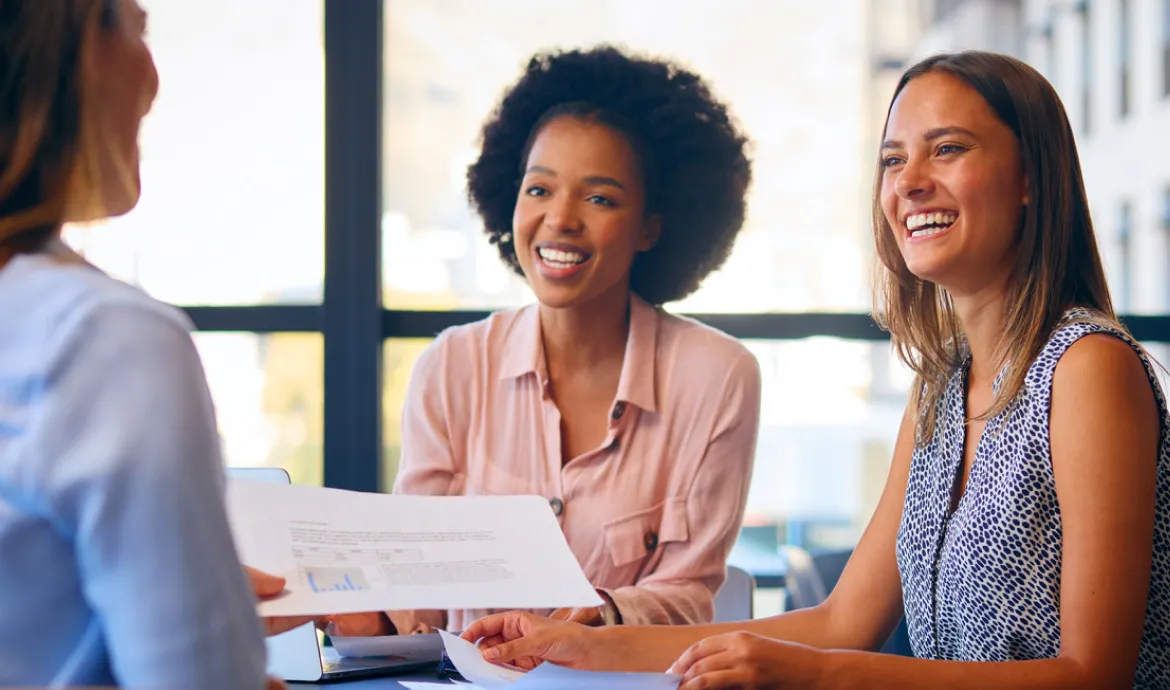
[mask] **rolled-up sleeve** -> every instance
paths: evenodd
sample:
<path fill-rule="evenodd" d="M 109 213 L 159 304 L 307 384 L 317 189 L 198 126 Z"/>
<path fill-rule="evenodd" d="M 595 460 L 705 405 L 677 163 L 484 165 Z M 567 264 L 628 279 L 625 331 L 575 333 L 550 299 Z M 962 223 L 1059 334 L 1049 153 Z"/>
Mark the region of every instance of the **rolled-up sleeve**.
<path fill-rule="evenodd" d="M 683 624 L 701 624 L 712 621 L 714 597 L 726 578 L 726 561 L 737 538 L 742 523 L 753 466 L 758 434 L 761 402 L 761 379 L 758 361 L 746 351 L 730 369 L 708 444 L 685 497 L 688 531 L 688 540 L 666 543 L 656 568 L 632 586 L 603 590 L 615 601 L 624 625 Z"/>
<path fill-rule="evenodd" d="M 44 387 L 44 406 L 33 427 L 43 461 L 37 463 L 50 515 L 75 545 L 82 586 L 108 650 L 111 669 L 120 686 L 163 688 L 263 688 L 265 683 L 265 647 L 253 599 L 240 566 L 225 512 L 222 465 L 213 407 L 199 358 L 182 319 L 155 305 L 131 301 L 96 305 L 85 313 L 54 354 Z"/>

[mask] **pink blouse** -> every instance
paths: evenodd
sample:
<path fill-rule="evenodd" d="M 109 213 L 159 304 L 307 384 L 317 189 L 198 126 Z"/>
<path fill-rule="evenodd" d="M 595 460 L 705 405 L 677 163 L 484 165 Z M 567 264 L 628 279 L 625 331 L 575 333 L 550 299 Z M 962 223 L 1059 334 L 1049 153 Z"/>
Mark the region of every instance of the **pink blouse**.
<path fill-rule="evenodd" d="M 625 624 L 691 624 L 711 621 L 714 597 L 725 577 L 726 561 L 741 526 L 753 462 L 759 422 L 761 387 L 758 362 L 740 342 L 716 330 L 652 307 L 635 296 L 631 301 L 631 323 L 617 393 L 611 409 L 608 434 L 600 446 L 561 465 L 560 414 L 549 393 L 537 305 L 498 314 L 479 322 L 446 330 L 420 357 L 413 369 L 402 420 L 402 452 L 395 493 L 435 495 L 532 494 L 546 497 L 588 579 L 614 599 Z M 397 611 L 389 614 L 401 635 L 435 626 L 458 631 L 490 611 Z"/>

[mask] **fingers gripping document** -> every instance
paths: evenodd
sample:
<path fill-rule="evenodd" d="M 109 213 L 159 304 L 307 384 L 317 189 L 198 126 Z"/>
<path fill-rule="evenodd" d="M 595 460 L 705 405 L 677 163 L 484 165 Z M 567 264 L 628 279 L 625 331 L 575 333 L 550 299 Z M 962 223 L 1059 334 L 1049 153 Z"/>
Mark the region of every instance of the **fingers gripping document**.
<path fill-rule="evenodd" d="M 481 652 L 475 645 L 444 631 L 440 632 L 448 657 L 464 678 L 481 690 L 546 690 L 554 688 L 558 690 L 677 690 L 681 680 L 681 675 L 669 674 L 604 672 L 575 670 L 544 662 L 532 671 L 526 673 L 512 667 L 490 663 L 483 659 Z"/>
<path fill-rule="evenodd" d="M 287 578 L 286 592 L 258 605 L 261 616 L 307 616 L 412 609 L 509 608 L 550 608 L 601 605 L 601 600 L 582 572 L 544 498 L 532 496 L 431 497 L 375 494 L 234 479 L 228 481 L 227 499 L 229 516 L 240 557 L 247 565 Z"/>

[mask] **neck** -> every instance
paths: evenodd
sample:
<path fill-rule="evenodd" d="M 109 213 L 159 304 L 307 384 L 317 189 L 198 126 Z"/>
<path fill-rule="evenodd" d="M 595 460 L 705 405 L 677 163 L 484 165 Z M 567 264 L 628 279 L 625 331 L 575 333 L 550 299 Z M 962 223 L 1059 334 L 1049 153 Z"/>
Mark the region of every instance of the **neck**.
<path fill-rule="evenodd" d="M 624 356 L 629 327 L 630 293 L 624 285 L 621 290 L 601 297 L 586 304 L 563 308 L 550 307 L 543 304 L 539 306 L 542 341 L 550 378 L 557 380 L 562 373 L 588 371 L 616 359 L 619 363 Z"/>
<path fill-rule="evenodd" d="M 955 310 L 963 329 L 971 355 L 970 378 L 977 381 L 993 380 L 1004 363 L 1002 346 L 1005 340 L 1004 326 L 1007 309 L 1007 292 L 1003 285 L 988 285 L 976 293 L 961 295 L 952 295 Z"/>

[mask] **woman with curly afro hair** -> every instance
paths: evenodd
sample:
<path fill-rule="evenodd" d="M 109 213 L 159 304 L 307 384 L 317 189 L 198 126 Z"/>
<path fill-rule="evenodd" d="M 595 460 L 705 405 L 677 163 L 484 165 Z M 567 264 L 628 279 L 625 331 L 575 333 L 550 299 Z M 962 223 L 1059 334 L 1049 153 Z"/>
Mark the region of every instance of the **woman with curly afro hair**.
<path fill-rule="evenodd" d="M 725 260 L 743 223 L 750 172 L 746 139 L 700 77 L 668 62 L 634 57 L 611 47 L 536 55 L 482 128 L 482 151 L 468 170 L 468 195 L 505 262 L 528 281 L 539 303 L 443 332 L 416 363 L 403 416 L 402 456 L 395 492 L 432 495 L 531 494 L 545 495 L 582 567 L 605 603 L 598 607 L 542 613 L 591 625 L 708 622 L 743 515 L 759 424 L 760 376 L 757 361 L 743 345 L 723 333 L 663 311 L 660 305 L 688 296 Z M 419 611 L 334 617 L 330 623 L 338 634 L 362 635 L 462 629 L 486 611 Z"/>

